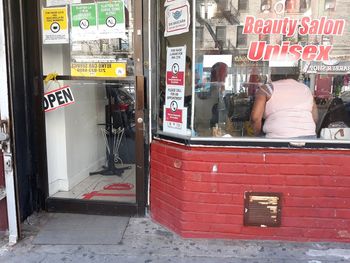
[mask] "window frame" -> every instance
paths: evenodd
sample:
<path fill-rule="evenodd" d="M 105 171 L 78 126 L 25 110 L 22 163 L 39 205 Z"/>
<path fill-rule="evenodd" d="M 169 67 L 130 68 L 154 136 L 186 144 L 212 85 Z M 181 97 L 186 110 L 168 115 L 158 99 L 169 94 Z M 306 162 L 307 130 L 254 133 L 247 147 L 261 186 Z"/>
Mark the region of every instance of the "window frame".
<path fill-rule="evenodd" d="M 188 146 L 213 147 L 219 147 L 230 148 L 234 147 L 245 148 L 254 148 L 261 147 L 293 149 L 311 149 L 322 150 L 335 149 L 337 150 L 342 149 L 346 150 L 350 149 L 350 140 L 328 140 L 312 139 L 314 140 L 306 139 L 305 140 L 299 139 L 270 139 L 259 137 L 252 138 L 236 137 L 229 138 L 217 137 L 196 137 L 174 134 L 167 133 L 162 131 L 158 131 L 153 137 L 161 140 L 182 144 Z"/>

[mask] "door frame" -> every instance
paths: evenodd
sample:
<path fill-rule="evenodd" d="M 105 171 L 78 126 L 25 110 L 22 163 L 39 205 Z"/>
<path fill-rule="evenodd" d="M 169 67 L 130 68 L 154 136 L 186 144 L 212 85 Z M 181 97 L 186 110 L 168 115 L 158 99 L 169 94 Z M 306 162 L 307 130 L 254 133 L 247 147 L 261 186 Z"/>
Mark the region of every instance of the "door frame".
<path fill-rule="evenodd" d="M 136 122 L 136 128 L 135 145 L 137 145 L 136 154 L 136 203 L 119 203 L 110 201 L 84 200 L 49 197 L 48 184 L 48 173 L 46 147 L 45 116 L 43 110 L 43 74 L 40 19 L 41 15 L 40 4 L 40 0 L 31 1 L 21 0 L 17 0 L 22 2 L 22 12 L 24 16 L 23 29 L 24 27 L 24 52 L 26 55 L 26 76 L 29 88 L 33 90 L 30 95 L 33 103 L 29 106 L 35 114 L 33 122 L 36 128 L 30 131 L 33 139 L 31 146 L 35 159 L 35 163 L 38 174 L 38 179 L 35 187 L 40 195 L 39 201 L 39 205 L 42 209 L 52 212 L 84 213 L 89 214 L 120 215 L 135 215 L 142 216 L 146 214 L 147 200 L 148 163 L 146 161 L 149 155 L 147 144 L 148 131 L 145 129 L 147 120 L 145 114 L 145 83 L 143 65 L 144 58 L 143 47 L 144 40 L 143 27 L 143 15 L 145 11 L 143 7 L 143 1 L 134 0 L 134 55 L 135 77 L 136 104 L 135 119 L 141 118 L 145 121 L 141 123 Z M 73 77 L 63 76 L 56 79 L 77 79 Z M 90 80 L 93 78 L 86 78 Z"/>

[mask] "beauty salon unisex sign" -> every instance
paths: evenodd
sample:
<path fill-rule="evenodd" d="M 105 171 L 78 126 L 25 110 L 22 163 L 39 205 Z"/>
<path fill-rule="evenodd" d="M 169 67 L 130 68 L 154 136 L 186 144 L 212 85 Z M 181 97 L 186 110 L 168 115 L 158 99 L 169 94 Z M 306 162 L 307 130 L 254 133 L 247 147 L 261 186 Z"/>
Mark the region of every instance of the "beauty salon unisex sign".
<path fill-rule="evenodd" d="M 279 19 L 263 19 L 252 16 L 246 16 L 243 32 L 245 34 L 269 35 L 278 34 L 286 36 L 288 38 L 299 35 L 303 36 L 308 35 L 337 36 L 343 35 L 346 23 L 344 19 L 330 19 L 326 17 L 322 17 L 319 19 L 313 19 L 309 17 L 305 17 L 301 19 L 293 19 L 288 17 Z M 305 45 L 297 44 L 293 44 L 289 41 L 284 41 L 280 44 L 269 44 L 264 41 L 251 41 L 248 52 L 248 59 L 252 61 L 286 60 L 321 61 L 326 61 L 330 59 L 330 54 L 333 47 L 332 45 L 321 45 L 309 44 Z"/>

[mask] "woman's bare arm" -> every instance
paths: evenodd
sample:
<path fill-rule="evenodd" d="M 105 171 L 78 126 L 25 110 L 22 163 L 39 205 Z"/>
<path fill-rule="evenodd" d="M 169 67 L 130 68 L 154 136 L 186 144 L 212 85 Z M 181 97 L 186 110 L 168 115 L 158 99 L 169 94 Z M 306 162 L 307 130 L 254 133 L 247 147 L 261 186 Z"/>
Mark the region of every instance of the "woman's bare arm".
<path fill-rule="evenodd" d="M 318 115 L 318 109 L 316 104 L 314 100 L 312 110 L 312 116 L 315 123 L 317 124 L 319 116 Z"/>
<path fill-rule="evenodd" d="M 252 110 L 251 115 L 251 123 L 254 131 L 254 135 L 257 136 L 261 134 L 262 126 L 262 120 L 265 109 L 265 106 L 267 101 L 267 97 L 265 93 L 257 91 L 255 95 L 255 99 Z"/>

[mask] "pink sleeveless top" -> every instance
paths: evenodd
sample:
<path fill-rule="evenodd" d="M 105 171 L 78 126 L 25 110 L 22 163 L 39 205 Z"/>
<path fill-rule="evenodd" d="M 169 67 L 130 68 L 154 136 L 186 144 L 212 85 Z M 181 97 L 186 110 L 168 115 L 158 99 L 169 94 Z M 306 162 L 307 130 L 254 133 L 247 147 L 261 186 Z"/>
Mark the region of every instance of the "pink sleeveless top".
<path fill-rule="evenodd" d="M 316 127 L 312 116 L 313 98 L 312 94 L 308 87 L 305 85 L 292 79 L 287 79 L 278 81 L 272 83 L 273 87 L 273 92 L 271 98 L 267 101 L 264 114 L 265 122 L 263 128 L 263 130 L 267 138 L 289 138 L 316 135 L 315 130 Z"/>

